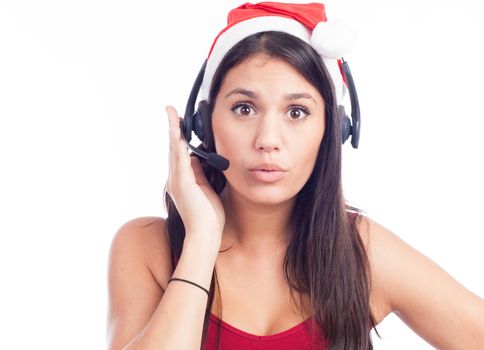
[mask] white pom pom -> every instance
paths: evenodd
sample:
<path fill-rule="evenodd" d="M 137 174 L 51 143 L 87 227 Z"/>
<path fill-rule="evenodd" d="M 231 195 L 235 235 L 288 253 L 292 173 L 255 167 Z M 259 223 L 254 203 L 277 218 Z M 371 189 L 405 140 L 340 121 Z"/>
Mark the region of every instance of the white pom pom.
<path fill-rule="evenodd" d="M 341 21 L 333 20 L 334 21 L 321 22 L 317 24 L 312 33 L 311 38 L 311 44 L 318 52 L 318 53 L 324 57 L 336 59 L 341 58 L 343 55 L 348 53 L 354 45 L 355 41 L 355 34 L 353 30 Z"/>

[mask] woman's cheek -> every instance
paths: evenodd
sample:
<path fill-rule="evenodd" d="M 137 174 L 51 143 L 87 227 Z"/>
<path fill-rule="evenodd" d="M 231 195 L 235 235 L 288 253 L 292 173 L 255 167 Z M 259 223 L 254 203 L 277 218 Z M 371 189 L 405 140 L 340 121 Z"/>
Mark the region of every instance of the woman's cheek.
<path fill-rule="evenodd" d="M 299 148 L 299 152 L 297 157 L 298 167 L 304 171 L 304 176 L 307 180 L 312 172 L 316 161 L 319 150 L 320 144 L 322 136 L 318 135 L 313 135 L 305 141 L 307 141 L 303 146 Z"/>
<path fill-rule="evenodd" d="M 246 155 L 247 146 L 244 146 L 242 143 L 243 138 L 239 135 L 235 135 L 228 130 L 219 130 L 222 132 L 217 135 L 224 135 L 216 140 L 215 141 L 217 153 L 223 156 L 229 160 L 230 164 L 229 168 L 223 172 L 225 176 L 230 183 L 236 182 L 242 177 L 244 169 L 243 170 L 244 152 Z"/>

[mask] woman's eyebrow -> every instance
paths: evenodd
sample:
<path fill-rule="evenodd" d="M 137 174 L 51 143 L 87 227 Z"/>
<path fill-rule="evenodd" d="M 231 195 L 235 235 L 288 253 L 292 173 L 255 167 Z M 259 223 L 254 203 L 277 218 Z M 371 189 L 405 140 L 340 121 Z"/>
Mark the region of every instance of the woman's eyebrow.
<path fill-rule="evenodd" d="M 318 103 L 316 101 L 310 94 L 306 93 L 292 93 L 284 96 L 284 99 L 289 100 L 295 100 L 303 98 L 313 100 L 314 103 Z"/>
<path fill-rule="evenodd" d="M 240 94 L 245 95 L 249 97 L 257 99 L 257 95 L 255 92 L 248 90 L 240 88 L 237 88 L 233 90 L 226 95 L 225 94 L 225 98 L 227 98 L 232 95 L 235 94 Z"/>
<path fill-rule="evenodd" d="M 255 92 L 241 88 L 236 88 L 228 93 L 225 97 L 226 98 L 234 94 L 241 94 L 247 96 L 251 98 L 257 99 L 257 95 Z M 306 93 L 292 93 L 284 95 L 284 99 L 287 100 L 295 100 L 303 98 L 310 99 L 314 101 L 316 104 L 316 101 L 310 94 Z"/>

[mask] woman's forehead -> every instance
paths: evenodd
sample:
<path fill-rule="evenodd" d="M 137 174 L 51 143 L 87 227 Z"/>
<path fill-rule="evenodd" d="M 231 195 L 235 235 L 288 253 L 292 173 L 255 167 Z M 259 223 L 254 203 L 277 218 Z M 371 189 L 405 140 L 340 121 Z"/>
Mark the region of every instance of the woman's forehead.
<path fill-rule="evenodd" d="M 226 98 L 237 94 L 256 99 L 262 94 L 276 94 L 281 95 L 284 99 L 293 100 L 299 98 L 306 98 L 321 102 L 323 99 L 318 90 L 295 68 L 287 62 L 280 58 L 272 57 L 265 55 L 254 55 L 243 61 L 228 71 L 223 80 L 221 88 L 218 97 Z"/>

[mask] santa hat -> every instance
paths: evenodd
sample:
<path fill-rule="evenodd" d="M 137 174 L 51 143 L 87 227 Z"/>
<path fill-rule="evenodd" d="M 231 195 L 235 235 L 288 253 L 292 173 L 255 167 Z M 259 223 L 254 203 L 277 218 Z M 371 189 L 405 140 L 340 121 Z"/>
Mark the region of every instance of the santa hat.
<path fill-rule="evenodd" d="M 210 86 L 216 70 L 225 54 L 236 44 L 243 39 L 255 33 L 266 31 L 280 31 L 285 32 L 301 39 L 312 46 L 320 55 L 330 75 L 334 85 L 337 101 L 341 104 L 346 92 L 346 84 L 340 68 L 341 57 L 349 51 L 353 45 L 354 39 L 353 32 L 339 21 L 327 21 L 324 4 L 319 3 L 297 4 L 273 2 L 261 2 L 256 4 L 246 3 L 230 11 L 228 15 L 227 25 L 216 37 L 209 52 L 207 63 L 201 88 L 201 99 L 208 99 Z"/>

